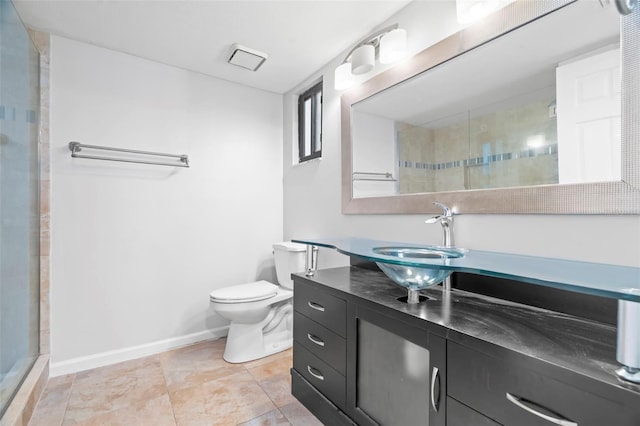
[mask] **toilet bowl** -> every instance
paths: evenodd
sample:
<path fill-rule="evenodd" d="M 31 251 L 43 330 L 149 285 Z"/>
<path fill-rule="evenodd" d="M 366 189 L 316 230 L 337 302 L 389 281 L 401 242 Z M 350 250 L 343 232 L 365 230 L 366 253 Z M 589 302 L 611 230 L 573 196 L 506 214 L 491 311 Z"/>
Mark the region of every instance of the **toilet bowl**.
<path fill-rule="evenodd" d="M 238 363 L 250 361 L 276 353 L 291 347 L 293 338 L 292 327 L 292 314 L 293 283 L 291 273 L 304 271 L 306 246 L 289 242 L 273 244 L 277 278 L 280 286 L 264 280 L 220 288 L 211 292 L 210 297 L 211 305 L 218 314 L 231 321 L 223 357 L 227 362 Z"/>

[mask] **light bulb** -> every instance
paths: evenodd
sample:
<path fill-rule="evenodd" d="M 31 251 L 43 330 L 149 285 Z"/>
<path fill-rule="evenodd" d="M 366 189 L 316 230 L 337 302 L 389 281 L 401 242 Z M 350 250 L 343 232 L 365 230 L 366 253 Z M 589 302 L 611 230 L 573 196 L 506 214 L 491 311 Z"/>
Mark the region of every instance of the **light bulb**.
<path fill-rule="evenodd" d="M 351 63 L 345 62 L 336 68 L 334 74 L 334 86 L 336 90 L 345 90 L 349 88 L 354 85 L 355 81 L 353 74 L 351 72 Z"/>
<path fill-rule="evenodd" d="M 401 59 L 403 59 L 406 54 L 406 31 L 403 29 L 395 29 L 384 35 L 380 40 L 379 53 L 379 61 L 384 64 L 388 64 L 396 62 Z"/>

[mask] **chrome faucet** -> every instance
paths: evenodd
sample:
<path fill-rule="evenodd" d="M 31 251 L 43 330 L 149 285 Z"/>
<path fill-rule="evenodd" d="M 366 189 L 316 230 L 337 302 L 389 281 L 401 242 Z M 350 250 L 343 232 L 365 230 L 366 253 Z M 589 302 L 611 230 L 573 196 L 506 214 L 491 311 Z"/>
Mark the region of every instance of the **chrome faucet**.
<path fill-rule="evenodd" d="M 440 223 L 443 229 L 444 234 L 443 237 L 443 247 L 454 247 L 453 223 L 454 219 L 452 210 L 447 206 L 438 202 L 433 202 L 433 205 L 440 207 L 443 211 L 443 215 L 437 215 L 425 221 L 426 224 Z M 448 295 L 451 289 L 451 278 L 447 277 L 443 282 L 443 295 Z"/>
<path fill-rule="evenodd" d="M 431 224 L 440 222 L 444 232 L 443 241 L 443 247 L 454 247 L 453 234 L 453 223 L 454 219 L 452 210 L 447 206 L 441 203 L 437 202 L 431 203 L 439 207 L 443 210 L 443 215 L 438 215 L 426 220 L 425 223 Z"/>

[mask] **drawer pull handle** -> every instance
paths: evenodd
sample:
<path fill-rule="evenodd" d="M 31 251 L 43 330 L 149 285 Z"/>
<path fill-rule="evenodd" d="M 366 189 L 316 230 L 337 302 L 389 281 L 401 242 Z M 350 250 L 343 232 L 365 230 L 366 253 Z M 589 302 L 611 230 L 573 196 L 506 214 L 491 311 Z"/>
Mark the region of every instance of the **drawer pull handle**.
<path fill-rule="evenodd" d="M 307 333 L 307 336 L 310 341 L 319 346 L 323 347 L 325 346 L 325 342 L 323 340 L 316 336 L 309 333 Z"/>
<path fill-rule="evenodd" d="M 440 383 L 439 370 L 437 367 L 433 367 L 431 380 L 431 384 L 430 397 L 432 406 L 435 412 L 437 413 L 439 409 L 440 395 Z M 436 381 L 437 383 L 437 395 L 438 395 L 436 400 Z"/>
<path fill-rule="evenodd" d="M 307 368 L 307 369 L 309 373 L 310 374 L 317 379 L 322 381 L 324 380 L 324 376 L 322 375 L 320 371 L 308 365 Z"/>
<path fill-rule="evenodd" d="M 315 310 L 322 312 L 326 311 L 325 310 L 324 306 L 321 305 L 317 303 L 310 301 L 309 300 L 308 305 L 309 307 Z"/>
<path fill-rule="evenodd" d="M 572 421 L 558 418 L 550 416 L 535 410 L 532 408 L 524 404 L 521 399 L 508 392 L 507 391 L 506 396 L 507 400 L 526 411 L 532 414 L 548 421 L 554 424 L 562 426 L 578 426 L 578 424 Z"/>

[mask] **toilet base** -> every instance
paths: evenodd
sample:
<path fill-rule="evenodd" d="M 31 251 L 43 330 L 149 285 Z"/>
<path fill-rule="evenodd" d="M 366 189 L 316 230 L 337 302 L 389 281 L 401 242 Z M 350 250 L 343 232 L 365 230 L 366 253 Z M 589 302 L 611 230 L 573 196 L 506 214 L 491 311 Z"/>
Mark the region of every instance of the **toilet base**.
<path fill-rule="evenodd" d="M 265 357 L 286 350 L 292 346 L 293 336 L 291 325 L 291 313 L 287 313 L 277 326 L 265 333 L 265 322 L 254 324 L 246 324 L 234 322 L 231 323 L 227 337 L 223 359 L 230 363 L 241 363 L 250 361 Z"/>

